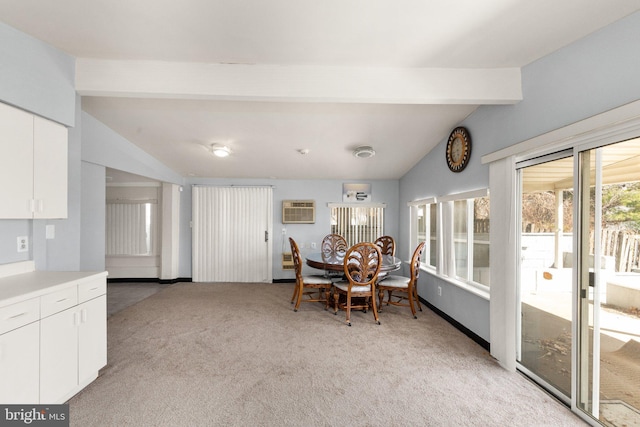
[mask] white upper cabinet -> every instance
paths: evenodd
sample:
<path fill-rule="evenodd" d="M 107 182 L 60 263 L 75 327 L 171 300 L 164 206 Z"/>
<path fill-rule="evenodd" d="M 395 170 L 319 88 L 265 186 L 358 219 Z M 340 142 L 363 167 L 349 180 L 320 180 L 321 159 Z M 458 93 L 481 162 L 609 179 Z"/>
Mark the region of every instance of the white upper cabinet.
<path fill-rule="evenodd" d="M 32 218 L 33 170 L 33 115 L 12 107 L 0 103 L 0 200 L 0 218 Z"/>
<path fill-rule="evenodd" d="M 67 141 L 67 129 L 63 126 L 7 105 L 0 103 L 0 201 L 0 218 L 67 218 L 67 164 L 68 160 Z"/>
<path fill-rule="evenodd" d="M 68 136 L 66 127 L 51 121 L 38 117 L 34 117 L 34 158 L 33 162 L 34 168 L 34 186 L 33 191 L 35 203 L 33 218 L 67 218 L 67 189 L 68 157 L 67 142 Z"/>

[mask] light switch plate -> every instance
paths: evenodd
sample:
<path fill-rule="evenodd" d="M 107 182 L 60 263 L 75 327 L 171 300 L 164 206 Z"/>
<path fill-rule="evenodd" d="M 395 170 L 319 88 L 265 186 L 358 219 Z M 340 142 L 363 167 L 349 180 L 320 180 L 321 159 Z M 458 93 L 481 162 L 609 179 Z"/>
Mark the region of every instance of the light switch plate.
<path fill-rule="evenodd" d="M 45 230 L 45 238 L 48 239 L 54 239 L 55 237 L 55 225 L 51 224 L 47 224 Z"/>

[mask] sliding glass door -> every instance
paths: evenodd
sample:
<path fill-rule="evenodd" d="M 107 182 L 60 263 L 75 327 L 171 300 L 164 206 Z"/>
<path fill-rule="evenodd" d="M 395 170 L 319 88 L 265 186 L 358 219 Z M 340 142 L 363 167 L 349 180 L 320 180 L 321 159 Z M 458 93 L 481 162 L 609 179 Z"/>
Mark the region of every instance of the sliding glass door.
<path fill-rule="evenodd" d="M 640 186 L 640 141 L 632 140 L 579 152 L 579 183 L 580 187 L 579 220 L 580 226 L 577 313 L 577 386 L 576 407 L 606 425 L 623 426 L 640 425 Z"/>
<path fill-rule="evenodd" d="M 518 164 L 520 196 L 520 257 L 518 295 L 519 323 L 518 367 L 593 423 L 614 426 L 640 425 L 640 138 L 587 149 L 573 149 Z"/>
<path fill-rule="evenodd" d="M 543 382 L 557 395 L 568 403 L 571 396 L 572 325 L 573 227 L 572 223 L 573 201 L 573 162 L 572 151 L 552 155 L 519 165 L 520 195 L 520 277 L 519 295 L 520 301 L 520 340 L 518 350 L 518 362 L 526 372 Z"/>

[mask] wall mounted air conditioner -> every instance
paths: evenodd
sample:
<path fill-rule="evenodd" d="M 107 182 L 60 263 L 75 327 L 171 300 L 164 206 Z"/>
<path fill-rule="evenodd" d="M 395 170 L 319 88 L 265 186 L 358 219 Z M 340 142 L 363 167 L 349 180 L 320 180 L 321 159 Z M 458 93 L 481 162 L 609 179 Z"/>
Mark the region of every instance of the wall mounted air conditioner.
<path fill-rule="evenodd" d="M 305 224 L 315 223 L 315 200 L 284 200 L 282 210 L 282 224 L 290 223 Z"/>

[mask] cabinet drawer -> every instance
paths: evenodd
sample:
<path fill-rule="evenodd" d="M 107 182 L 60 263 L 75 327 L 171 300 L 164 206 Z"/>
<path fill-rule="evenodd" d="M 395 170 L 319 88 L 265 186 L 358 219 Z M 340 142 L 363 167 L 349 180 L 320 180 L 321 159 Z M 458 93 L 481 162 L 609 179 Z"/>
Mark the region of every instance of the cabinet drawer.
<path fill-rule="evenodd" d="M 13 330 L 30 323 L 39 320 L 40 316 L 40 302 L 38 298 L 34 298 L 29 300 L 24 301 L 4 307 L 0 308 L 0 334 Z"/>
<path fill-rule="evenodd" d="M 78 295 L 77 286 L 73 286 L 50 294 L 45 295 L 41 297 L 41 317 L 44 318 L 61 311 L 74 306 L 78 304 Z"/>
<path fill-rule="evenodd" d="M 96 280 L 85 283 L 78 286 L 78 295 L 79 303 L 85 302 L 99 296 L 106 294 L 107 289 L 105 280 Z"/>

